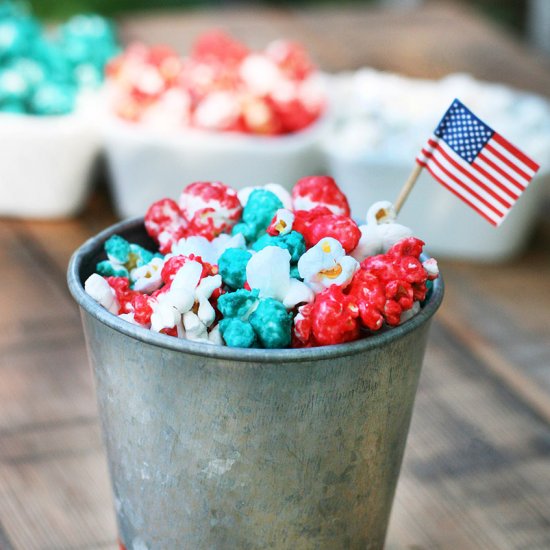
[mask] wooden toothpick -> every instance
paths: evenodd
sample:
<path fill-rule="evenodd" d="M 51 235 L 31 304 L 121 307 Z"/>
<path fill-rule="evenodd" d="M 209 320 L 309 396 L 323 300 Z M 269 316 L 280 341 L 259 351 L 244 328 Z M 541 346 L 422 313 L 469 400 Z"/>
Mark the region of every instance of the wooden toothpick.
<path fill-rule="evenodd" d="M 413 187 L 417 180 L 423 168 L 421 165 L 415 162 L 415 165 L 412 171 L 400 192 L 395 202 L 394 207 L 397 214 L 400 210 Z"/>

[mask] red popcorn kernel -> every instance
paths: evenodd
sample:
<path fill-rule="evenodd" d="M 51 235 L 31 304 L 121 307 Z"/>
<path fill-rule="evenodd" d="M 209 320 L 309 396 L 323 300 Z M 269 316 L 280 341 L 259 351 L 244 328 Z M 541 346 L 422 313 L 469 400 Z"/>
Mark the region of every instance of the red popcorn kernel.
<path fill-rule="evenodd" d="M 348 291 L 350 298 L 355 301 L 359 309 L 359 314 L 363 325 L 367 328 L 374 331 L 379 330 L 382 326 L 384 321 L 384 317 L 383 313 L 386 300 L 384 290 L 377 277 L 364 269 L 360 269 L 355 274 Z"/>
<path fill-rule="evenodd" d="M 120 314 L 133 312 L 132 300 L 138 293 L 130 289 L 130 283 L 128 277 L 114 277 L 113 276 L 104 278 L 115 292 L 118 301 L 120 306 L 119 313 Z"/>
<path fill-rule="evenodd" d="M 149 296 L 144 294 L 137 294 L 132 297 L 131 303 L 133 310 L 134 316 L 134 320 L 138 323 L 142 325 L 146 325 L 150 324 L 151 320 L 151 316 L 153 312 L 151 305 L 153 299 Z"/>
<path fill-rule="evenodd" d="M 179 336 L 178 335 L 177 331 L 177 327 L 173 327 L 171 328 L 164 328 L 159 331 L 160 333 L 175 337 Z"/>
<path fill-rule="evenodd" d="M 299 131 L 309 126 L 317 119 L 320 114 L 318 110 L 311 110 L 301 101 L 297 98 L 286 100 L 281 100 L 271 95 L 268 99 L 272 111 L 272 115 L 277 122 L 279 133 L 290 133 Z"/>
<path fill-rule="evenodd" d="M 172 282 L 175 276 L 179 270 L 186 262 L 192 260 L 187 256 L 181 255 L 177 255 L 170 258 L 166 261 L 162 269 L 161 274 L 161 278 L 164 283 L 168 285 Z"/>
<path fill-rule="evenodd" d="M 191 254 L 189 256 L 181 255 L 177 255 L 170 258 L 166 261 L 161 272 L 161 278 L 165 285 L 170 285 L 177 273 L 184 264 L 189 261 L 194 261 L 200 263 L 202 266 L 202 271 L 200 277 L 201 281 L 204 277 L 217 275 L 219 271 L 218 266 L 203 261 L 201 257 Z M 165 287 L 159 290 L 161 292 L 165 291 Z M 152 295 L 154 296 L 159 295 L 154 293 Z"/>
<path fill-rule="evenodd" d="M 212 31 L 201 34 L 195 42 L 191 51 L 191 57 L 198 61 L 206 63 L 217 62 L 224 64 L 236 64 L 244 59 L 249 52 L 248 48 L 221 30 L 212 30 Z"/>
<path fill-rule="evenodd" d="M 426 285 L 428 274 L 418 259 L 422 251 L 424 243 L 420 239 L 409 237 L 398 242 L 386 253 L 367 258 L 361 264 L 361 268 L 355 275 L 351 285 L 349 293 L 357 302 L 361 315 L 361 319 L 365 326 L 372 330 L 377 330 L 376 321 L 380 313 L 388 325 L 395 326 L 400 323 L 403 312 L 410 310 L 416 301 L 421 301 L 425 299 L 427 290 Z"/>
<path fill-rule="evenodd" d="M 394 281 L 401 281 L 404 289 L 411 286 L 414 301 L 424 301 L 427 291 L 426 282 L 429 276 L 419 259 L 424 243 L 419 239 L 414 237 L 408 237 L 395 244 L 387 253 L 366 258 L 361 264 L 361 268 L 375 275 L 384 286 Z M 389 287 L 388 292 L 401 296 L 403 302 L 403 291 L 400 295 L 394 291 L 393 287 Z"/>
<path fill-rule="evenodd" d="M 309 76 L 316 69 L 304 47 L 299 42 L 284 40 L 277 40 L 270 43 L 265 50 L 266 56 L 276 63 L 279 67 L 289 78 L 293 79 L 302 80 Z"/>
<path fill-rule="evenodd" d="M 167 254 L 171 252 L 173 247 L 180 239 L 188 236 L 189 232 L 188 227 L 177 227 L 175 228 L 169 228 L 162 232 L 158 237 L 159 251 L 163 254 Z"/>
<path fill-rule="evenodd" d="M 157 68 L 160 75 L 165 83 L 169 86 L 174 84 L 178 81 L 182 68 L 182 63 L 180 58 L 176 52 L 170 47 L 163 45 L 152 46 L 149 52 L 149 62 Z"/>
<path fill-rule="evenodd" d="M 325 206 L 335 214 L 350 216 L 350 208 L 346 197 L 339 188 L 334 179 L 328 176 L 309 176 L 300 179 L 295 185 L 292 191 L 292 199 L 295 210 L 310 210 L 317 206 Z"/>
<path fill-rule="evenodd" d="M 340 287 L 333 285 L 317 295 L 314 302 L 301 307 L 295 319 L 294 332 L 296 339 L 304 345 L 332 345 L 356 340 L 360 333 L 360 327 L 358 322 L 359 310 L 353 299 L 343 293 Z"/>
<path fill-rule="evenodd" d="M 302 235 L 310 229 L 314 223 L 316 219 L 324 215 L 331 214 L 331 211 L 327 207 L 323 206 L 317 206 L 309 210 L 297 210 L 294 212 L 295 216 L 293 227 L 293 229 L 302 234 Z"/>
<path fill-rule="evenodd" d="M 295 219 L 293 228 L 303 235 L 307 248 L 310 248 L 316 244 L 322 239 L 327 237 L 331 237 L 339 241 L 348 255 L 356 247 L 361 237 L 361 231 L 355 222 L 347 216 L 334 214 L 329 211 L 327 207 L 321 206 L 313 209 L 308 212 L 304 211 L 299 211 L 295 212 Z"/>
<path fill-rule="evenodd" d="M 190 234 L 203 236 L 210 240 L 222 233 L 229 231 L 241 216 L 242 208 L 236 191 L 220 182 L 195 182 L 185 188 L 179 198 L 179 208 L 188 222 Z"/>
<path fill-rule="evenodd" d="M 159 235 L 164 231 L 171 229 L 175 229 L 186 225 L 186 222 L 177 203 L 173 199 L 166 198 L 155 202 L 149 207 L 145 215 L 145 228 L 148 234 L 157 241 Z"/>
<path fill-rule="evenodd" d="M 268 101 L 261 98 L 252 97 L 243 101 L 241 118 L 245 131 L 256 134 L 273 135 L 283 133 L 284 129 L 280 119 L 276 114 Z"/>

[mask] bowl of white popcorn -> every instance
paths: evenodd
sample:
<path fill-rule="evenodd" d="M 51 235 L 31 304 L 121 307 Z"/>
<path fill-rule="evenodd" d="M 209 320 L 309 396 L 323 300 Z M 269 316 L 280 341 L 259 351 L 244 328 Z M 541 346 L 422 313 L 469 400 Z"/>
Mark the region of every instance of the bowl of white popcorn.
<path fill-rule="evenodd" d="M 454 74 L 438 81 L 415 79 L 368 69 L 334 76 L 331 83 L 332 103 L 337 106 L 332 122 L 332 127 L 323 144 L 328 170 L 339 182 L 349 199 L 353 216 L 363 219 L 369 205 L 378 200 L 395 200 L 415 165 L 415 159 L 437 125 L 441 116 L 455 98 L 459 99 L 495 130 L 509 139 L 540 164 L 541 168 L 499 228 L 493 227 L 468 206 L 439 184 L 424 170 L 398 216 L 400 222 L 411 227 L 418 236 L 430 244 L 429 252 L 444 257 L 491 262 L 503 261 L 516 255 L 525 247 L 536 223 L 540 198 L 549 176 L 545 161 L 550 155 L 550 102 L 542 97 L 514 90 L 502 85 L 485 83 L 464 74 Z"/>

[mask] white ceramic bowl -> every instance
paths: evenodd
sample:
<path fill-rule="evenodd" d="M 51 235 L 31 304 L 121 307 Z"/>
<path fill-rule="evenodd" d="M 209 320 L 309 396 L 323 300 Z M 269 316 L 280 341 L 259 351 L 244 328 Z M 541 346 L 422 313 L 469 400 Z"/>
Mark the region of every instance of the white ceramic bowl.
<path fill-rule="evenodd" d="M 541 165 L 541 169 L 499 227 L 494 227 L 437 182 L 424 170 L 401 210 L 399 220 L 427 243 L 428 253 L 436 256 L 488 262 L 502 261 L 517 255 L 526 245 L 539 216 L 539 199 L 549 179 L 548 162 L 550 155 L 550 105 L 546 99 L 502 86 L 478 81 L 467 75 L 451 75 L 439 81 L 411 79 L 398 75 L 366 69 L 336 76 L 332 80 L 332 100 L 339 108 L 323 146 L 329 172 L 336 180 L 348 197 L 355 218 L 363 221 L 369 205 L 380 200 L 395 201 L 415 164 L 415 157 L 454 98 L 458 97 L 488 124 L 530 155 Z"/>
<path fill-rule="evenodd" d="M 74 216 L 85 204 L 90 188 L 92 168 L 100 149 L 100 133 L 89 112 L 77 111 L 73 114 L 51 117 L 43 117 L 0 113 L 0 216 L 46 219 Z"/>
<path fill-rule="evenodd" d="M 119 216 L 125 218 L 144 214 L 151 203 L 164 197 L 177 198 L 186 185 L 195 181 L 220 181 L 237 189 L 247 186 L 276 182 L 289 189 L 301 177 L 319 172 L 324 164 L 319 146 L 326 129 L 326 123 L 324 118 L 302 131 L 291 135 L 270 137 L 245 135 L 233 133 L 219 133 L 190 129 L 184 129 L 171 132 L 155 130 L 140 124 L 128 124 L 113 117 L 106 123 L 105 138 L 106 153 L 110 172 L 114 206 Z"/>
<path fill-rule="evenodd" d="M 520 253 L 527 243 L 538 218 L 540 201 L 545 185 L 549 184 L 550 177 L 548 172 L 536 175 L 499 228 L 493 226 L 437 182 L 424 170 L 404 204 L 399 215 L 399 222 L 411 228 L 414 234 L 426 242 L 426 250 L 428 254 L 438 257 L 470 260 L 484 262 L 497 262 L 509 259 Z M 329 171 L 347 196 L 355 218 L 363 221 L 370 205 L 379 200 L 388 200 L 394 202 L 413 167 L 413 160 L 410 165 L 365 159 L 350 159 L 328 153 Z"/>

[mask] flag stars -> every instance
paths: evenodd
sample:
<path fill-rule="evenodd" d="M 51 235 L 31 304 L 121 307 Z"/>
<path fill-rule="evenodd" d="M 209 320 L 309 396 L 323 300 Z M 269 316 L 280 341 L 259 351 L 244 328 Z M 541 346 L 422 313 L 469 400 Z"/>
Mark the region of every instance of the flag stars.
<path fill-rule="evenodd" d="M 441 138 L 458 154 L 468 162 L 472 162 L 482 149 L 493 134 L 492 130 L 475 116 L 464 106 L 457 99 L 455 101 L 444 116 L 440 124 L 435 131 L 436 136 Z"/>

